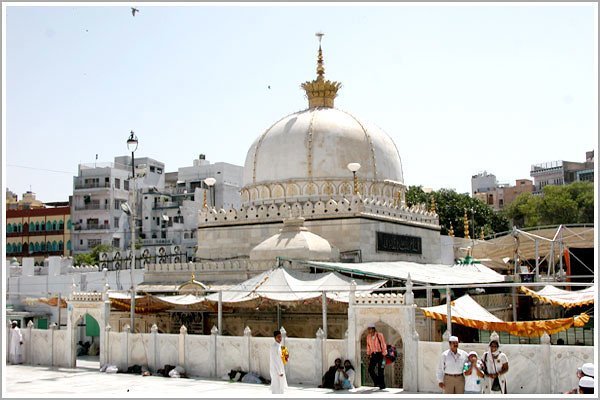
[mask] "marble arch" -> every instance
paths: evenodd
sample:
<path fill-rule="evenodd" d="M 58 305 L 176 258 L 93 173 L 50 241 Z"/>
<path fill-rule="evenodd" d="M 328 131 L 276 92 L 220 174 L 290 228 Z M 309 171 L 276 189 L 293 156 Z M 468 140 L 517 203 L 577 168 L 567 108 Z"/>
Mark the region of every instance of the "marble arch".
<path fill-rule="evenodd" d="M 105 363 L 104 345 L 106 338 L 106 329 L 110 313 L 110 301 L 103 298 L 103 293 L 73 293 L 67 303 L 67 311 L 68 315 L 67 320 L 67 340 L 70 345 L 66 350 L 68 353 L 69 367 L 76 368 L 76 344 L 77 334 L 76 332 L 78 321 L 88 314 L 96 320 L 100 328 L 99 347 L 99 356 L 100 366 Z"/>

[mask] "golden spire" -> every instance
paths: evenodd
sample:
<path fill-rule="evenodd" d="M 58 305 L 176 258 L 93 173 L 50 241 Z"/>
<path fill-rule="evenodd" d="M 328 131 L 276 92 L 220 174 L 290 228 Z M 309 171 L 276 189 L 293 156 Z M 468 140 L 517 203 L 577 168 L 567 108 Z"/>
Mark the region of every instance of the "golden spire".
<path fill-rule="evenodd" d="M 436 211 L 436 205 L 435 198 L 433 195 L 431 198 L 430 212 L 434 213 L 435 215 Z"/>
<path fill-rule="evenodd" d="M 469 221 L 468 221 L 466 209 L 465 208 L 464 217 L 464 238 L 466 239 L 470 239 L 469 230 Z"/>
<path fill-rule="evenodd" d="M 323 107 L 332 108 L 334 107 L 334 99 L 337 95 L 337 91 L 341 88 L 341 83 L 327 80 L 324 77 L 325 72 L 321 45 L 321 41 L 324 34 L 318 31 L 315 35 L 319 38 L 319 45 L 317 65 L 317 76 L 316 80 L 304 82 L 301 86 L 305 91 L 309 102 L 309 108 Z"/>
<path fill-rule="evenodd" d="M 448 231 L 448 236 L 453 237 L 454 237 L 454 232 L 452 223 L 450 223 L 450 227 Z"/>
<path fill-rule="evenodd" d="M 481 227 L 480 234 L 480 240 L 484 240 L 485 238 L 484 231 L 484 227 Z"/>

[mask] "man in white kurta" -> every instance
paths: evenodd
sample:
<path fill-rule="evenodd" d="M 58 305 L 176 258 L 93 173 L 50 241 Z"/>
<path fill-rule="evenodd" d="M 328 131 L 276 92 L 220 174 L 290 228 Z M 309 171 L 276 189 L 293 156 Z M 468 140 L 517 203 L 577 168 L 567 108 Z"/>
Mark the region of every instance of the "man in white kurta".
<path fill-rule="evenodd" d="M 18 364 L 22 363 L 22 351 L 23 337 L 20 329 L 17 325 L 17 321 L 12 321 L 11 325 L 12 325 L 10 336 L 9 361 L 12 364 Z"/>
<path fill-rule="evenodd" d="M 281 332 L 277 330 L 274 333 L 274 338 L 275 340 L 270 349 L 270 366 L 271 388 L 272 394 L 283 394 L 285 389 L 287 388 L 287 384 L 281 350 L 281 341 L 282 339 Z"/>

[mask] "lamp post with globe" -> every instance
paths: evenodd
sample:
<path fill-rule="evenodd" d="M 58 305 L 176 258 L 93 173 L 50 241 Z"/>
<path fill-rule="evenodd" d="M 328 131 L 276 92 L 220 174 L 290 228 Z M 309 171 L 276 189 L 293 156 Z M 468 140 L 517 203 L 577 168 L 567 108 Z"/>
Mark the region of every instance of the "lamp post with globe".
<path fill-rule="evenodd" d="M 135 222 L 136 200 L 135 173 L 135 161 L 134 154 L 138 146 L 138 141 L 137 137 L 134 133 L 134 131 L 130 131 L 130 135 L 127 141 L 128 150 L 131 151 L 132 181 L 132 206 L 130 207 L 127 203 L 123 203 L 121 206 L 124 212 L 131 216 L 131 252 L 132 254 L 130 271 L 131 283 L 131 296 L 130 319 L 131 333 L 135 332 L 134 320 L 135 316 L 135 296 L 136 292 L 134 275 L 135 263 L 135 229 L 136 231 Z"/>

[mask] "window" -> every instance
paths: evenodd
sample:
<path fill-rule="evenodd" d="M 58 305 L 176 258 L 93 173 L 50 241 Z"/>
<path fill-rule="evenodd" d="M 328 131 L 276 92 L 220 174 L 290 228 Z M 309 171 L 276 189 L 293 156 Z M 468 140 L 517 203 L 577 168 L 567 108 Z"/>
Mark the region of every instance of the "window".
<path fill-rule="evenodd" d="M 115 183 L 114 185 L 116 189 L 120 189 L 121 183 L 120 185 L 120 180 L 119 178 L 115 178 Z"/>
<path fill-rule="evenodd" d="M 88 249 L 92 249 L 97 246 L 101 244 L 101 239 L 88 239 Z"/>
<path fill-rule="evenodd" d="M 155 172 L 155 167 L 154 166 L 150 166 L 150 172 Z"/>
<path fill-rule="evenodd" d="M 119 248 L 120 246 L 120 239 L 118 238 L 113 238 L 112 242 L 112 246 L 116 248 Z"/>
<path fill-rule="evenodd" d="M 125 180 L 124 183 L 124 190 L 129 190 L 129 180 Z"/>
<path fill-rule="evenodd" d="M 115 228 L 119 228 L 119 219 L 118 217 L 114 217 L 114 223 L 113 227 Z M 117 246 L 116 246 L 114 247 L 119 247 Z"/>
<path fill-rule="evenodd" d="M 156 169 L 156 173 L 158 174 L 162 174 L 163 171 L 162 168 L 157 167 Z"/>

